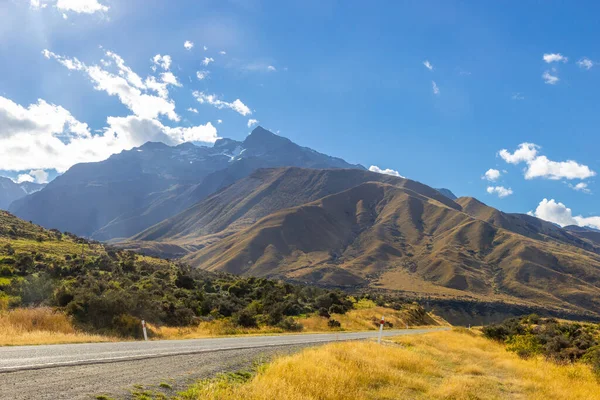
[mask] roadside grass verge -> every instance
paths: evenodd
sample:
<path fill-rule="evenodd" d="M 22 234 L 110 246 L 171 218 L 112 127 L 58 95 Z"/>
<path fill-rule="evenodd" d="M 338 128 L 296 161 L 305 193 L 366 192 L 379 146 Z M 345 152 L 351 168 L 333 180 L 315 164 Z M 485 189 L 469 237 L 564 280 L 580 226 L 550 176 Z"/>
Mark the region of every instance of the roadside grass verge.
<path fill-rule="evenodd" d="M 112 337 L 90 334 L 81 332 L 75 329 L 69 317 L 63 313 L 54 311 L 50 308 L 20 308 L 8 311 L 0 311 L 0 346 L 10 346 L 39 344 L 84 343 L 113 341 L 118 339 Z"/>
<path fill-rule="evenodd" d="M 326 318 L 315 315 L 310 315 L 298 317 L 294 317 L 294 320 L 302 325 L 302 330 L 294 333 L 311 333 L 357 331 L 374 330 L 378 329 L 381 316 L 385 316 L 387 322 L 386 329 L 405 329 L 407 324 L 409 327 L 438 326 L 442 323 L 430 315 L 420 316 L 412 314 L 410 309 L 402 310 L 396 310 L 384 307 L 371 306 L 370 308 L 353 309 L 343 314 L 331 314 L 330 318 Z M 235 325 L 230 319 L 223 319 L 205 322 L 193 327 L 162 327 L 150 326 L 158 338 L 165 339 L 187 339 L 231 335 L 252 335 L 289 333 L 289 331 L 273 326 L 262 326 L 255 328 L 246 328 Z M 329 320 L 335 320 L 341 323 L 339 328 L 333 328 L 328 325 Z"/>
<path fill-rule="evenodd" d="M 600 399 L 600 384 L 588 366 L 579 363 L 561 365 L 538 358 L 525 360 L 505 350 L 504 346 L 464 330 L 438 332 L 421 335 L 396 337 L 386 341 L 385 347 L 372 342 L 348 342 L 331 344 L 316 348 L 307 349 L 298 354 L 280 358 L 260 368 L 252 379 L 236 379 L 226 375 L 199 382 L 178 395 L 177 399 L 186 400 L 206 399 L 215 400 L 247 399 L 252 400 L 280 399 L 284 400 L 409 399 L 505 399 L 509 398 L 528 399 Z"/>
<path fill-rule="evenodd" d="M 331 314 L 330 319 L 313 315 L 294 317 L 294 320 L 302 325 L 302 331 L 290 332 L 275 326 L 262 326 L 254 328 L 245 328 L 234 324 L 230 318 L 221 319 L 201 323 L 195 326 L 183 327 L 171 327 L 148 324 L 152 339 L 187 339 L 242 335 L 254 335 L 296 333 L 314 333 L 376 330 L 382 315 L 386 315 L 387 329 L 404 329 L 408 323 L 409 327 L 423 327 L 424 322 L 429 326 L 438 326 L 438 321 L 429 315 L 423 316 L 412 315 L 411 309 L 399 310 L 382 307 L 373 306 L 369 308 L 353 309 L 344 314 Z M 104 342 L 126 340 L 131 339 L 91 334 L 80 331 L 73 324 L 71 318 L 64 313 L 48 307 L 18 308 L 6 311 L 0 310 L 0 346 Z M 330 327 L 327 322 L 332 318 L 340 323 L 340 328 Z"/>

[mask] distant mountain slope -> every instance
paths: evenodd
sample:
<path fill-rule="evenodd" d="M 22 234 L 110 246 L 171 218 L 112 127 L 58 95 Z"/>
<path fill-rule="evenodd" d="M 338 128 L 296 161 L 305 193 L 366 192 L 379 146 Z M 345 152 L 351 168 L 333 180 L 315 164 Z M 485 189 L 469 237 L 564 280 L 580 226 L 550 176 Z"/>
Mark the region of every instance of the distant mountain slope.
<path fill-rule="evenodd" d="M 526 214 L 513 214 L 505 213 L 488 206 L 476 199 L 471 197 L 461 197 L 455 201 L 462 207 L 463 211 L 472 216 L 490 223 L 496 226 L 531 238 L 541 240 L 548 238 L 567 244 L 575 246 L 591 251 L 600 253 L 600 247 L 584 240 L 564 229 L 554 224 Z"/>
<path fill-rule="evenodd" d="M 30 182 L 15 183 L 9 178 L 0 176 L 0 209 L 7 210 L 12 202 L 24 197 L 29 194 L 33 193 L 42 189 L 46 185 Z"/>
<path fill-rule="evenodd" d="M 370 286 L 401 290 L 436 296 L 470 296 L 526 304 L 596 313 L 600 302 L 600 255 L 552 240 L 532 238 L 507 230 L 412 190 L 380 182 L 369 182 L 300 206 L 277 211 L 263 218 L 248 228 L 223 239 L 186 257 L 191 264 L 204 269 L 260 276 L 269 276 L 336 286 Z M 471 201 L 463 200 L 467 209 L 475 207 Z"/>
<path fill-rule="evenodd" d="M 388 175 L 361 170 L 342 169 L 332 170 L 303 169 L 290 167 L 277 169 L 261 169 L 201 201 L 183 212 L 164 221 L 148 229 L 133 237 L 133 241 L 158 241 L 175 242 L 182 245 L 204 245 L 205 240 L 213 240 L 212 234 L 222 237 L 250 226 L 259 219 L 279 210 L 304 204 L 332 194 L 340 192 L 369 181 L 390 183 L 400 187 L 405 187 L 423 193 L 451 207 L 459 207 L 435 190 L 417 182 Z"/>
<path fill-rule="evenodd" d="M 600 248 L 600 230 L 595 229 L 586 227 L 582 227 L 571 225 L 562 228 L 567 231 L 571 234 L 583 240 L 588 242 L 593 245 Z"/>
<path fill-rule="evenodd" d="M 148 143 L 140 147 L 114 155 L 102 162 L 75 165 L 64 174 L 50 183 L 45 189 L 17 201 L 10 207 L 10 211 L 19 217 L 42 225 L 101 240 L 131 236 L 185 209 L 218 190 L 250 174 L 256 169 L 266 167 L 293 166 L 317 168 L 364 168 L 295 144 L 258 126 L 243 142 L 226 139 L 218 140 L 213 147 L 199 147 L 188 143 L 173 147 L 158 143 Z"/>
<path fill-rule="evenodd" d="M 445 196 L 454 201 L 458 198 L 453 192 L 448 189 L 444 188 L 437 188 L 439 189 L 435 189 Z"/>

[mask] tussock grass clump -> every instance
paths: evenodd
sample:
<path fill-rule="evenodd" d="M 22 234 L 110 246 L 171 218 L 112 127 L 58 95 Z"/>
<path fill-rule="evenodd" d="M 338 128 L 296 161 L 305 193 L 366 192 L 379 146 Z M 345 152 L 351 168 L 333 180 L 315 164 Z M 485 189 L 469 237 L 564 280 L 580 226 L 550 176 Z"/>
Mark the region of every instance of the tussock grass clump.
<path fill-rule="evenodd" d="M 453 331 L 398 337 L 391 340 L 394 346 L 380 346 L 373 342 L 354 342 L 338 343 L 305 350 L 299 354 L 280 358 L 260 369 L 256 376 L 245 383 L 222 380 L 201 382 L 180 395 L 180 399 L 199 399 L 226 400 L 237 399 L 260 400 L 272 399 L 295 400 L 440 399 L 505 399 L 509 398 L 530 399 L 600 399 L 600 385 L 587 365 L 581 364 L 559 365 L 540 358 L 523 359 L 505 349 L 503 345 L 476 335 Z"/>
<path fill-rule="evenodd" d="M 87 334 L 76 330 L 68 316 L 61 312 L 54 311 L 50 308 L 18 308 L 8 311 L 0 311 L 0 346 L 13 345 L 46 344 L 71 343 L 94 342 L 101 342 L 115 340 L 114 338 L 104 336 Z"/>

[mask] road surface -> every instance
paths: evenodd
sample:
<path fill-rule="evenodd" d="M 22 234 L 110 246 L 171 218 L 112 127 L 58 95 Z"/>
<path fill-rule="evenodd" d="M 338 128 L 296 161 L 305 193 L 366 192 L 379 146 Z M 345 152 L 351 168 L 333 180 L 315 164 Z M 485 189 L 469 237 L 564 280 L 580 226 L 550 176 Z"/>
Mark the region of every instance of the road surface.
<path fill-rule="evenodd" d="M 24 400 L 29 399 L 92 399 L 99 394 L 121 396 L 127 393 L 133 385 L 156 388 L 162 382 L 167 382 L 177 390 L 197 379 L 213 376 L 219 372 L 234 371 L 250 367 L 257 358 L 268 359 L 277 354 L 286 354 L 311 345 L 341 340 L 359 340 L 378 337 L 376 331 L 369 332 L 255 336 L 185 340 L 168 340 L 154 341 L 7 347 L 0 348 L 0 399 Z M 390 330 L 382 332 L 385 337 L 429 332 L 440 329 L 412 329 L 408 330 Z"/>

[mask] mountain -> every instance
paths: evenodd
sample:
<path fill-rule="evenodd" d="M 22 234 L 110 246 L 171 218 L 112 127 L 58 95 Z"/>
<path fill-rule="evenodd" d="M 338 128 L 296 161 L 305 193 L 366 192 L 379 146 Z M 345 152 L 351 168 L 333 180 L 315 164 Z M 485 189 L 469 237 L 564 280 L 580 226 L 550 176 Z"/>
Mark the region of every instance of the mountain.
<path fill-rule="evenodd" d="M 407 294 L 429 298 L 462 299 L 477 302 L 496 302 L 587 315 L 597 315 L 600 304 L 600 249 L 566 230 L 528 215 L 502 213 L 472 198 L 460 198 L 455 202 L 434 189 L 414 181 L 357 170 L 316 170 L 293 168 L 260 170 L 208 197 L 194 206 L 136 236 L 132 244 L 179 247 L 184 260 L 197 268 L 263 277 L 274 277 L 298 282 L 359 289 L 399 290 Z"/>
<path fill-rule="evenodd" d="M 574 225 L 566 226 L 565 225 L 564 230 L 577 237 L 589 243 L 594 246 L 600 247 L 600 230 L 588 227 L 581 227 Z"/>
<path fill-rule="evenodd" d="M 437 188 L 439 189 L 435 189 L 445 196 L 454 201 L 455 199 L 456 201 L 458 197 L 451 191 L 449 189 L 441 188 Z"/>
<path fill-rule="evenodd" d="M 219 139 L 213 147 L 196 146 L 188 143 L 173 147 L 160 143 L 147 143 L 140 147 L 114 155 L 102 162 L 77 164 L 38 192 L 14 202 L 9 210 L 19 217 L 49 227 L 100 240 L 130 237 L 151 226 L 182 211 L 220 189 L 250 174 L 258 168 L 293 166 L 313 168 L 364 168 L 298 145 L 261 127 L 257 127 L 243 142 L 227 139 Z"/>
<path fill-rule="evenodd" d="M 250 226 L 261 218 L 279 210 L 300 205 L 349 189 L 365 182 L 374 181 L 387 183 L 424 193 L 450 207 L 457 207 L 454 203 L 433 189 L 417 182 L 388 175 L 375 173 L 364 170 L 342 169 L 331 169 L 323 170 L 290 167 L 275 169 L 261 169 L 214 194 L 184 211 L 149 228 L 132 238 L 124 246 L 129 249 L 141 251 L 146 253 L 172 257 L 184 255 L 189 251 L 203 247 Z"/>
<path fill-rule="evenodd" d="M 7 210 L 12 202 L 24 197 L 29 194 L 36 192 L 42 189 L 46 185 L 30 182 L 15 183 L 9 178 L 0 176 L 0 209 Z"/>

